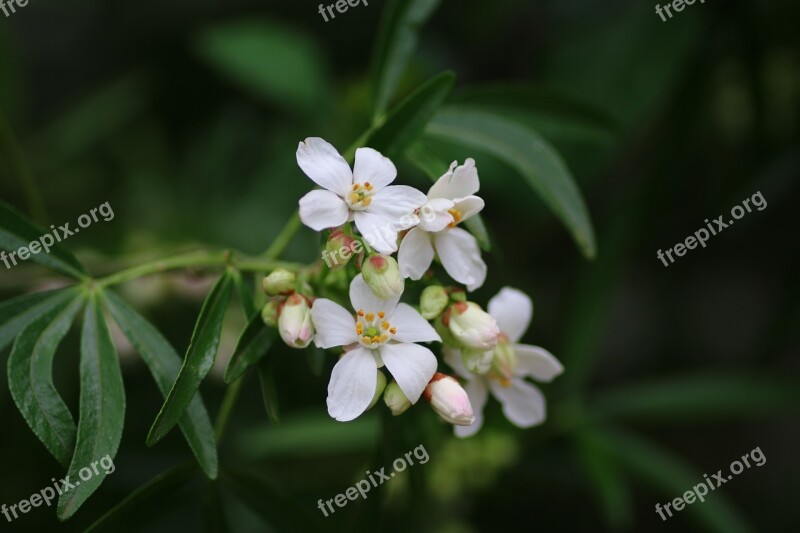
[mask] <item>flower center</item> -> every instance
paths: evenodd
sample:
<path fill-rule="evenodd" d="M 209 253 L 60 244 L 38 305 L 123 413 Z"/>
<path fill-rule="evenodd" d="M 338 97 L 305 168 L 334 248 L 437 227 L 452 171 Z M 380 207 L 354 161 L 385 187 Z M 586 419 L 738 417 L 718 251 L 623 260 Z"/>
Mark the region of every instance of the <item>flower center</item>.
<path fill-rule="evenodd" d="M 505 333 L 501 333 L 498 338 L 498 343 L 494 350 L 491 368 L 489 374 L 489 378 L 495 380 L 506 388 L 511 386 L 511 380 L 515 375 L 517 370 L 518 360 L 514 347 Z"/>
<path fill-rule="evenodd" d="M 448 226 L 449 228 L 453 228 L 457 226 L 463 219 L 463 213 L 457 209 L 452 208 L 447 211 L 452 216 L 454 220 Z"/>
<path fill-rule="evenodd" d="M 393 338 L 397 331 L 385 318 L 385 312 L 371 313 L 366 313 L 361 309 L 357 311 L 356 322 L 356 332 L 359 337 L 359 343 L 363 346 L 370 349 L 374 349 L 383 345 Z"/>
<path fill-rule="evenodd" d="M 354 183 L 347 197 L 346 202 L 351 210 L 365 210 L 371 203 L 373 194 L 373 186 L 368 182 L 362 183 Z"/>

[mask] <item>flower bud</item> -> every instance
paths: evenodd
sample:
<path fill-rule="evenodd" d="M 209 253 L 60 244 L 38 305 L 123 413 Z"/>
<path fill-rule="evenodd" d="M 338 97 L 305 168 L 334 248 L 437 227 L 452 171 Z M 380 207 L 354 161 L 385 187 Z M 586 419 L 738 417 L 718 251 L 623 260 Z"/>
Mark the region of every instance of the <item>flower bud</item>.
<path fill-rule="evenodd" d="M 500 330 L 494 318 L 484 311 L 477 304 L 470 302 L 455 302 L 448 310 L 445 322 L 456 339 L 466 347 L 487 350 L 493 349 L 496 345 Z"/>
<path fill-rule="evenodd" d="M 314 335 L 314 330 L 311 318 L 310 308 L 305 297 L 297 293 L 293 293 L 287 299 L 281 310 L 278 321 L 279 333 L 286 344 L 291 347 L 301 349 L 307 347 L 311 341 Z"/>
<path fill-rule="evenodd" d="M 492 374 L 498 378 L 502 382 L 508 382 L 516 374 L 518 359 L 513 345 L 509 340 L 507 336 L 501 334 L 497 345 L 494 351 L 494 356 L 492 360 L 491 368 Z"/>
<path fill-rule="evenodd" d="M 362 273 L 365 281 L 377 297 L 383 300 L 390 300 L 399 297 L 402 293 L 404 289 L 404 281 L 400 273 L 398 265 L 395 259 L 389 256 L 376 254 L 367 258 L 362 267 Z"/>
<path fill-rule="evenodd" d="M 295 274 L 284 269 L 276 269 L 262 280 L 262 287 L 269 296 L 276 296 L 282 294 L 287 294 L 293 291 L 295 287 L 296 279 Z"/>
<path fill-rule="evenodd" d="M 449 297 L 444 287 L 436 285 L 437 286 L 430 286 L 424 289 L 421 295 L 421 315 L 427 320 L 431 320 L 437 318 L 446 308 L 449 302 Z"/>
<path fill-rule="evenodd" d="M 488 351 L 481 349 L 467 348 L 462 350 L 462 362 L 465 368 L 470 372 L 476 374 L 483 375 L 487 374 L 492 367 L 494 352 L 490 350 Z"/>
<path fill-rule="evenodd" d="M 264 322 L 267 326 L 274 327 L 277 325 L 278 321 L 280 307 L 282 303 L 280 299 L 270 299 L 265 305 L 262 310 L 262 318 Z"/>
<path fill-rule="evenodd" d="M 384 402 L 391 411 L 394 417 L 400 415 L 410 408 L 411 403 L 395 381 L 386 386 L 384 394 Z"/>
<path fill-rule="evenodd" d="M 330 270 L 336 270 L 340 269 L 347 265 L 353 256 L 361 252 L 361 243 L 357 241 L 352 235 L 347 234 L 341 230 L 337 230 L 331 233 L 326 243 L 326 248 L 322 255 L 324 261 Z"/>
<path fill-rule="evenodd" d="M 424 391 L 424 395 L 436 413 L 449 423 L 462 426 L 470 426 L 475 420 L 472 407 L 467 393 L 457 380 L 452 377 L 442 373 L 436 373 Z"/>
<path fill-rule="evenodd" d="M 367 409 L 371 409 L 377 403 L 384 391 L 386 387 L 387 381 L 385 375 L 381 370 L 377 370 L 377 384 L 375 393 L 372 401 Z"/>

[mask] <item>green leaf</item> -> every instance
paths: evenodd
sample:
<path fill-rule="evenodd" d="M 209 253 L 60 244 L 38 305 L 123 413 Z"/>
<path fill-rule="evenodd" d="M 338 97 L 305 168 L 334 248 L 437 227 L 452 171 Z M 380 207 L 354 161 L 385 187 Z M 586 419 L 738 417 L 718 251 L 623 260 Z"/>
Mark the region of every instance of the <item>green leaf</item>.
<path fill-rule="evenodd" d="M 94 533 L 104 531 L 110 531 L 131 530 L 130 519 L 137 515 L 148 515 L 146 507 L 152 502 L 159 502 L 173 495 L 175 491 L 189 481 L 196 472 L 196 465 L 190 462 L 176 466 L 158 475 L 132 492 L 119 503 L 110 509 L 87 529 L 85 533 Z"/>
<path fill-rule="evenodd" d="M 417 142 L 408 149 L 405 154 L 409 161 L 428 176 L 435 183 L 443 175 L 444 175 L 450 167 L 440 159 L 430 148 L 421 142 Z M 489 233 L 482 216 L 480 214 L 476 214 L 465 221 L 464 224 L 467 228 L 476 238 L 481 248 L 486 252 L 490 252 L 492 247 Z"/>
<path fill-rule="evenodd" d="M 256 311 L 256 307 L 252 291 L 243 277 L 242 273 L 238 270 L 233 270 L 232 273 L 234 286 L 237 294 L 238 299 L 246 318 L 250 318 Z"/>
<path fill-rule="evenodd" d="M 61 238 L 61 233 L 58 228 L 43 230 L 12 207 L 0 200 L 0 250 L 16 253 L 20 248 L 25 247 L 42 237 L 51 237 L 46 241 L 49 246 L 49 252 L 47 254 L 39 241 L 40 253 L 30 254 L 29 260 L 69 277 L 77 279 L 86 279 L 90 276 L 70 251 L 63 247 L 53 236 L 51 232 L 55 231 L 57 236 Z M 13 269 L 15 260 L 18 265 L 24 261 L 15 256 L 12 261 L 10 254 L 4 258 Z M 50 240 L 54 241 L 52 245 L 49 245 Z"/>
<path fill-rule="evenodd" d="M 374 115 L 376 119 L 383 115 L 395 93 L 408 62 L 417 44 L 419 31 L 440 4 L 440 0 L 391 0 L 387 6 L 376 45 L 373 73 L 373 85 L 375 93 L 375 106 Z"/>
<path fill-rule="evenodd" d="M 588 437 L 593 445 L 615 459 L 619 465 L 661 493 L 667 502 L 681 495 L 696 485 L 704 483 L 703 470 L 689 467 L 681 460 L 670 453 L 659 449 L 634 434 L 610 430 L 606 431 L 594 430 Z M 727 533 L 746 532 L 752 530 L 739 512 L 730 504 L 722 492 L 718 491 L 707 496 L 706 501 L 687 506 L 682 512 L 703 523 L 707 529 Z M 707 469 L 724 466 L 724 462 L 718 465 L 708 465 Z"/>
<path fill-rule="evenodd" d="M 180 420 L 194 397 L 202 381 L 214 365 L 220 341 L 224 316 L 227 310 L 232 288 L 232 274 L 227 270 L 217 282 L 205 301 L 195 326 L 191 342 L 179 373 L 147 437 L 147 446 L 152 446 L 161 440 Z"/>
<path fill-rule="evenodd" d="M 248 368 L 262 359 L 272 345 L 278 334 L 277 328 L 267 326 L 258 312 L 251 319 L 238 340 L 236 348 L 225 372 L 225 382 L 229 384 L 241 377 Z"/>
<path fill-rule="evenodd" d="M 55 458 L 65 467 L 69 465 L 75 445 L 76 427 L 72 415 L 54 385 L 52 375 L 52 364 L 58 346 L 68 332 L 75 316 L 83 304 L 83 300 L 74 289 L 65 294 L 73 299 L 63 297 L 46 312 L 31 322 L 18 336 L 8 361 L 9 390 L 17 406 L 31 429 Z"/>
<path fill-rule="evenodd" d="M 498 82 L 487 84 L 475 85 L 460 89 L 453 96 L 454 105 L 465 105 L 502 115 L 510 119 L 523 123 L 552 141 L 580 141 L 598 143 L 607 143 L 616 139 L 618 135 L 618 128 L 614 121 L 595 107 L 560 90 L 536 84 Z"/>
<path fill-rule="evenodd" d="M 275 381 L 275 373 L 274 362 L 268 359 L 264 359 L 259 362 L 257 367 L 259 382 L 262 394 L 262 398 L 267 415 L 271 422 L 276 424 L 279 423 L 279 406 L 277 396 L 277 391 Z"/>
<path fill-rule="evenodd" d="M 630 485 L 617 464 L 613 460 L 604 450 L 595 446 L 590 434 L 578 433 L 575 438 L 576 444 L 576 454 L 582 463 L 590 480 L 596 489 L 597 500 L 602 504 L 602 509 L 605 514 L 609 529 L 614 530 L 629 529 L 633 519 L 633 497 Z"/>
<path fill-rule="evenodd" d="M 56 289 L 58 290 L 47 291 L 23 295 L 0 304 L 0 352 L 32 321 L 45 313 L 53 307 L 71 297 L 74 293 L 68 289 Z"/>
<path fill-rule="evenodd" d="M 317 110 L 328 86 L 321 53 L 312 39 L 304 33 L 281 23 L 250 19 L 223 23 L 205 31 L 196 39 L 194 48 L 198 55 L 221 75 L 264 101 L 306 112 Z"/>
<path fill-rule="evenodd" d="M 665 379 L 655 382 L 638 384 L 599 394 L 592 400 L 593 411 L 599 417 L 619 419 L 633 419 L 661 424 L 670 420 L 682 423 L 707 419 L 761 417 L 770 413 L 795 412 L 800 408 L 800 390 L 797 380 L 771 377 L 754 376 L 697 375 Z"/>
<path fill-rule="evenodd" d="M 386 120 L 377 125 L 365 134 L 365 138 L 359 141 L 358 146 L 368 146 L 377 150 L 390 158 L 400 157 L 409 146 L 419 138 L 428 123 L 449 95 L 455 83 L 454 73 L 444 72 L 427 81 L 391 111 Z"/>
<path fill-rule="evenodd" d="M 60 495 L 58 505 L 58 518 L 64 520 L 70 518 L 101 484 L 107 475 L 107 470 L 96 466 L 102 459 L 114 460 L 123 432 L 125 409 L 125 393 L 118 358 L 106 324 L 97 294 L 92 294 L 85 309 L 81 345 L 80 373 L 81 377 L 80 412 L 75 450 L 68 472 L 70 480 L 74 481 L 76 486 Z M 93 474 L 87 478 L 80 475 L 88 469 Z"/>
<path fill-rule="evenodd" d="M 587 258 L 594 258 L 596 251 L 594 232 L 586 206 L 579 190 L 571 174 L 559 155 L 538 133 L 513 121 L 497 115 L 463 107 L 450 107 L 438 113 L 431 122 L 426 133 L 431 136 L 453 142 L 491 154 L 517 170 L 557 216 L 570 232 L 581 250 Z"/>
<path fill-rule="evenodd" d="M 172 346 L 152 324 L 125 303 L 123 299 L 110 290 L 105 293 L 106 306 L 123 333 L 128 339 L 146 364 L 162 394 L 166 397 L 179 373 L 181 365 L 181 358 Z M 189 446 L 203 470 L 209 478 L 215 479 L 218 471 L 218 460 L 214 430 L 200 394 L 196 394 L 178 423 Z"/>

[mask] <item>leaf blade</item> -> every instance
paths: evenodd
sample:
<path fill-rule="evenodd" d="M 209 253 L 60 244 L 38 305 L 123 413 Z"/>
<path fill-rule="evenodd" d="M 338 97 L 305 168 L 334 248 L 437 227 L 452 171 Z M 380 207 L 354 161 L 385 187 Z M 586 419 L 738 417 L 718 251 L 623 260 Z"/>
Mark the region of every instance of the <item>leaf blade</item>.
<path fill-rule="evenodd" d="M 81 343 L 80 373 L 81 377 L 80 412 L 75 451 L 67 474 L 73 479 L 80 479 L 80 484 L 59 496 L 57 515 L 62 521 L 71 517 L 80 507 L 100 486 L 108 474 L 106 469 L 101 469 L 85 480 L 79 473 L 101 459 L 109 457 L 112 462 L 120 443 L 124 426 L 125 394 L 118 357 L 104 318 L 98 295 L 94 292 L 90 297 L 85 310 Z"/>
<path fill-rule="evenodd" d="M 237 346 L 225 372 L 225 383 L 230 384 L 243 375 L 249 367 L 259 362 L 267 353 L 278 335 L 277 328 L 267 326 L 258 312 L 251 318 L 237 342 Z"/>
<path fill-rule="evenodd" d="M 147 445 L 152 446 L 162 439 L 179 421 L 195 395 L 201 382 L 211 369 L 215 361 L 220 340 L 223 320 L 228 306 L 232 288 L 232 276 L 227 270 L 218 281 L 204 302 L 193 333 L 191 342 L 179 373 L 164 403 L 151 428 L 147 438 Z"/>
<path fill-rule="evenodd" d="M 518 171 L 526 181 L 551 209 L 570 233 L 585 256 L 591 259 L 596 253 L 596 242 L 589 214 L 583 198 L 568 169 L 555 150 L 536 132 L 504 117 L 466 107 L 450 107 L 438 114 L 429 125 L 425 135 L 442 139 L 490 153 L 504 161 Z"/>
<path fill-rule="evenodd" d="M 0 352 L 32 321 L 46 312 L 59 302 L 69 297 L 68 289 L 58 289 L 54 290 L 23 295 L 0 304 Z"/>
<path fill-rule="evenodd" d="M 159 389 L 165 398 L 181 369 L 181 359 L 173 347 L 151 323 L 125 303 L 123 299 L 111 291 L 106 291 L 104 299 L 107 308 L 117 324 L 136 350 L 149 369 Z M 213 426 L 201 397 L 198 393 L 190 403 L 178 424 L 199 465 L 210 479 L 216 479 L 218 471 L 218 457 Z"/>

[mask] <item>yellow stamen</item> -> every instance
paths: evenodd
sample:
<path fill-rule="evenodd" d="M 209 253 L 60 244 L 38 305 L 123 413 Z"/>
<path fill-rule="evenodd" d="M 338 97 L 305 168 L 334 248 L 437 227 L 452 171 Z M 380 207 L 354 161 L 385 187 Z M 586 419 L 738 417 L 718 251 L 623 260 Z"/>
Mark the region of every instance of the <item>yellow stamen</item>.
<path fill-rule="evenodd" d="M 371 339 L 369 336 L 364 336 L 362 339 L 362 341 L 366 344 L 370 344 L 372 340 Z"/>
<path fill-rule="evenodd" d="M 448 226 L 452 228 L 453 227 L 454 227 L 463 220 L 463 213 L 458 210 L 454 208 L 448 210 L 448 213 L 452 216 L 454 220 Z"/>
<path fill-rule="evenodd" d="M 358 316 L 363 317 L 364 315 L 364 311 L 360 309 L 360 310 L 357 311 Z"/>
<path fill-rule="evenodd" d="M 385 317 L 385 313 L 383 312 L 379 312 L 378 315 L 379 318 L 382 319 Z"/>
<path fill-rule="evenodd" d="M 381 341 L 381 337 L 376 335 L 376 336 L 373 337 L 372 340 L 373 343 L 379 343 Z"/>
<path fill-rule="evenodd" d="M 392 335 L 396 334 L 397 330 L 396 328 L 392 328 L 388 331 L 390 331 Z"/>
<path fill-rule="evenodd" d="M 380 342 L 381 342 L 385 343 L 388 339 L 388 336 L 384 334 L 380 336 Z"/>
<path fill-rule="evenodd" d="M 361 197 L 356 193 L 352 193 L 349 197 L 350 203 L 354 204 L 359 202 Z"/>
<path fill-rule="evenodd" d="M 390 327 L 390 323 L 388 321 L 384 321 L 382 324 L 382 329 L 389 329 Z"/>
<path fill-rule="evenodd" d="M 365 321 L 372 322 L 374 319 L 374 314 L 372 313 L 367 313 L 365 319 L 367 320 Z"/>
<path fill-rule="evenodd" d="M 370 197 L 365 197 L 362 201 L 362 205 L 365 207 L 367 207 L 371 204 L 372 198 Z"/>
<path fill-rule="evenodd" d="M 372 184 L 369 182 L 365 182 L 364 186 L 366 190 L 371 191 L 373 188 Z"/>

